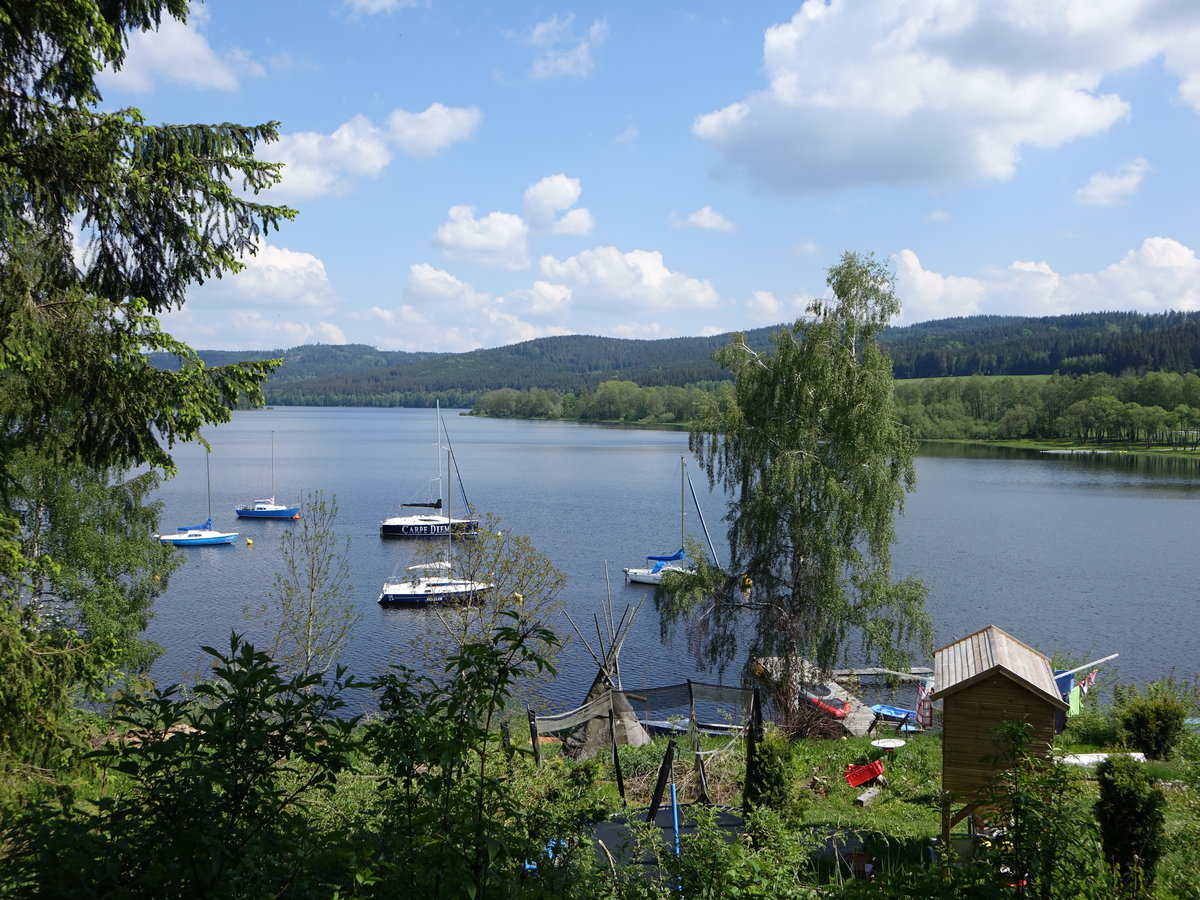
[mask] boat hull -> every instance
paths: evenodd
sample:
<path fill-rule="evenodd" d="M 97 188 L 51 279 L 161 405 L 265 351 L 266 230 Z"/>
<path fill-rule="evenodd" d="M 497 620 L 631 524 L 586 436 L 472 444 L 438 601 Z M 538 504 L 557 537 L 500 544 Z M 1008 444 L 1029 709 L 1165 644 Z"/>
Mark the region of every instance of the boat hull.
<path fill-rule="evenodd" d="M 232 544 L 237 537 L 238 533 L 202 532 L 185 532 L 177 534 L 166 534 L 157 536 L 160 543 L 178 546 L 210 546 Z"/>
<path fill-rule="evenodd" d="M 661 584 L 663 574 L 667 572 L 686 574 L 689 570 L 675 566 L 666 566 L 656 571 L 650 568 L 627 568 L 623 570 L 627 582 L 655 585 Z"/>
<path fill-rule="evenodd" d="M 459 537 L 468 537 L 477 534 L 479 524 L 478 520 L 462 519 L 450 519 L 444 516 L 404 516 L 382 520 L 380 528 L 381 537 L 394 538 L 417 538 L 454 536 Z"/>
<path fill-rule="evenodd" d="M 255 506 L 253 507 L 239 507 L 235 511 L 238 518 L 277 519 L 299 519 L 299 507 L 273 506 Z"/>
<path fill-rule="evenodd" d="M 493 589 L 493 584 L 450 578 L 418 578 L 410 581 L 389 583 L 385 583 L 379 597 L 378 602 L 385 605 L 396 605 L 419 606 L 434 603 L 451 603 L 469 601 Z"/>

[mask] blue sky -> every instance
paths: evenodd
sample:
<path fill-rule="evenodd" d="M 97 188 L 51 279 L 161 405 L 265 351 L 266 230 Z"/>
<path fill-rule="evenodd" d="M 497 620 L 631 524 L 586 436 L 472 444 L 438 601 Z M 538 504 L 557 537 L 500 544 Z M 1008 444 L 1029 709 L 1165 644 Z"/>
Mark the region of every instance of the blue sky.
<path fill-rule="evenodd" d="M 152 122 L 279 122 L 281 138 L 258 155 L 285 163 L 284 179 L 265 199 L 295 206 L 300 215 L 267 238 L 240 274 L 194 288 L 183 310 L 164 317 L 166 329 L 200 349 L 251 349 L 356 341 L 384 349 L 460 351 L 567 333 L 653 338 L 710 334 L 792 321 L 825 289 L 825 272 L 846 249 L 873 253 L 893 267 L 904 312 L 896 324 L 970 314 L 1052 315 L 1103 310 L 1200 309 L 1200 4 L 1187 0 L 866 0 L 734 3 L 685 0 L 558 5 L 419 0 L 212 0 L 155 33 L 134 35 L 126 65 L 101 79 L 106 107 L 135 106 Z"/>

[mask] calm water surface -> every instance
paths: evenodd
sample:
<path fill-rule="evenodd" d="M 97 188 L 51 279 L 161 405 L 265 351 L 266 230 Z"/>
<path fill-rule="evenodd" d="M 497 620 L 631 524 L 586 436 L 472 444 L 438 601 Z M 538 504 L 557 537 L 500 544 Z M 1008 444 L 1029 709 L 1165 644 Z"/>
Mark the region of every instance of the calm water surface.
<path fill-rule="evenodd" d="M 1081 662 L 1117 651 L 1120 678 L 1137 682 L 1197 672 L 1195 558 L 1192 547 L 1200 528 L 1200 471 L 1189 465 L 1145 470 L 1104 457 L 972 454 L 933 449 L 917 459 L 918 483 L 899 522 L 894 571 L 926 580 L 939 645 L 993 623 L 1046 653 L 1069 652 Z M 202 670 L 200 645 L 227 646 L 231 629 L 256 634 L 244 611 L 270 597 L 279 558 L 278 536 L 290 523 L 235 519 L 233 507 L 270 491 L 270 433 L 274 432 L 278 500 L 295 503 L 313 488 L 338 498 L 338 533 L 349 540 L 352 593 L 363 613 L 344 660 L 356 675 L 370 675 L 392 663 L 415 660 L 409 641 L 432 623 L 427 610 L 381 608 L 376 601 L 382 580 L 413 557 L 413 542 L 380 540 L 379 520 L 398 511 L 400 500 L 422 498 L 434 469 L 434 412 L 427 410 L 280 408 L 236 413 L 232 422 L 210 431 L 214 526 L 242 534 L 234 546 L 190 549 L 159 603 L 149 635 L 168 649 L 151 674 L 165 683 L 187 679 Z M 448 414 L 444 417 L 469 496 L 479 511 L 499 515 L 505 528 L 527 535 L 569 578 L 563 598 L 573 619 L 582 626 L 604 610 L 607 565 L 616 614 L 648 597 L 621 656 L 625 687 L 671 683 L 687 677 L 716 680 L 693 667 L 683 634 L 662 643 L 648 588 L 624 584 L 621 569 L 651 553 L 672 552 L 679 543 L 679 456 L 688 454 L 686 433 L 479 418 Z M 203 448 L 176 447 L 179 475 L 160 489 L 165 531 L 207 516 Z M 578 640 L 571 640 L 560 658 L 558 679 L 542 687 L 546 706 L 561 709 L 581 701 L 596 667 Z M 709 493 L 701 475 L 690 466 L 718 552 L 724 552 L 723 498 Z M 689 533 L 700 536 L 697 518 L 689 513 Z M 562 638 L 573 636 L 565 620 L 557 625 Z"/>

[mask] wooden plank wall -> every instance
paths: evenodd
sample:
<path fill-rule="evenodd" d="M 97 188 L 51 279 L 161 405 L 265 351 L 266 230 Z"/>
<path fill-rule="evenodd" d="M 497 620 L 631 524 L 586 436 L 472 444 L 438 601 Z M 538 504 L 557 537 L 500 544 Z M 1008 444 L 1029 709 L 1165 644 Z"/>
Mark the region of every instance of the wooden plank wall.
<path fill-rule="evenodd" d="M 1001 751 L 995 728 L 1007 722 L 1026 722 L 1030 726 L 1031 740 L 1030 751 L 1047 753 L 1054 736 L 1055 708 L 1040 697 L 1006 677 L 998 674 L 944 698 L 943 712 L 943 789 L 963 800 L 973 797 L 1004 764 L 995 758 Z"/>

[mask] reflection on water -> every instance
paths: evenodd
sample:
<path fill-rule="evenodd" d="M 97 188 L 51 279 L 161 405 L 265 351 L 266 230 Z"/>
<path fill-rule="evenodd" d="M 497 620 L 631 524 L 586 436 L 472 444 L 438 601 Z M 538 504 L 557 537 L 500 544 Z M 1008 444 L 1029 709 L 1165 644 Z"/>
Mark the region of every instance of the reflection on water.
<path fill-rule="evenodd" d="M 1200 468 L 1192 461 L 1110 454 L 1066 454 L 928 443 L 917 460 L 918 485 L 899 520 L 893 562 L 896 576 L 915 575 L 926 581 L 939 646 L 992 623 L 1045 652 L 1063 651 L 1080 663 L 1117 651 L 1121 678 L 1141 681 L 1194 671 L 1195 542 L 1200 530 Z M 233 509 L 271 482 L 266 437 L 274 430 L 279 502 L 296 502 L 313 489 L 337 496 L 339 536 L 349 539 L 352 595 L 363 611 L 345 660 L 356 675 L 369 676 L 395 663 L 423 664 L 413 642 L 441 625 L 431 611 L 381 608 L 376 601 L 382 581 L 417 552 L 410 542 L 380 540 L 378 523 L 428 482 L 433 449 L 429 410 L 282 408 L 236 413 L 230 424 L 205 432 L 213 447 L 213 513 L 216 526 L 242 532 L 234 547 L 192 548 L 159 604 L 149 635 L 169 649 L 152 674 L 164 682 L 186 679 L 202 670 L 201 644 L 227 648 L 231 629 L 262 640 L 261 626 L 246 617 L 246 608 L 270 602 L 285 521 L 234 519 Z M 616 616 L 645 600 L 620 656 L 625 686 L 642 687 L 718 677 L 695 669 L 682 631 L 662 644 L 649 587 L 623 584 L 620 568 L 679 547 L 679 455 L 687 455 L 687 433 L 448 416 L 447 426 L 469 495 L 481 513 L 496 513 L 507 529 L 527 535 L 569 578 L 562 597 L 572 618 L 586 630 L 602 618 L 610 593 Z M 161 488 L 166 529 L 205 514 L 204 456 L 201 447 L 176 448 L 180 475 Z M 580 702 L 595 673 L 595 664 L 565 620 L 553 624 L 564 641 L 557 680 L 544 687 L 545 704 L 559 708 Z M 709 529 L 724 554 L 723 498 L 704 491 L 703 477 L 695 477 Z M 700 538 L 698 521 L 688 513 L 688 532 Z"/>

